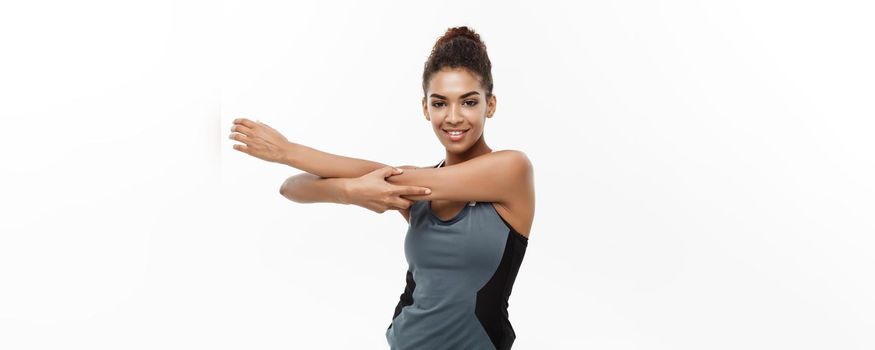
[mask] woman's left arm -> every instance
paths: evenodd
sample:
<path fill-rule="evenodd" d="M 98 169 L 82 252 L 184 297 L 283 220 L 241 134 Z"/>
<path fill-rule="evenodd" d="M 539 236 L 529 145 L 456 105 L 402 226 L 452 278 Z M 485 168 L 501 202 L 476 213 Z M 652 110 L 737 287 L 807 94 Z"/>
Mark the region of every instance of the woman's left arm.
<path fill-rule="evenodd" d="M 509 200 L 520 196 L 533 195 L 533 166 L 525 153 L 515 150 L 501 150 L 473 158 L 462 163 L 436 168 L 423 168 L 407 170 L 401 174 L 390 177 L 385 180 L 394 184 L 426 187 L 432 190 L 430 195 L 407 195 L 403 197 L 416 201 L 429 200 L 471 201 L 506 203 Z"/>
<path fill-rule="evenodd" d="M 423 168 L 406 170 L 403 174 L 389 177 L 385 180 L 396 185 L 419 186 L 431 189 L 431 195 L 405 195 L 404 197 L 413 200 L 441 200 L 464 201 L 503 202 L 521 195 L 532 195 L 533 171 L 532 165 L 525 153 L 515 150 L 502 150 L 479 156 L 459 164 L 437 168 Z M 236 120 L 232 130 L 241 134 L 231 134 L 231 139 L 243 142 L 245 145 L 233 145 L 237 150 L 265 160 L 285 164 L 324 178 L 356 178 L 387 166 L 381 163 L 331 154 L 290 142 L 277 131 L 263 123 L 259 123 L 242 118 Z"/>
<path fill-rule="evenodd" d="M 276 130 L 264 123 L 256 122 L 243 118 L 234 119 L 234 124 L 231 129 L 232 133 L 229 138 L 243 143 L 243 145 L 233 145 L 234 149 L 250 155 L 268 161 L 288 165 L 308 173 L 325 178 L 357 178 L 388 165 L 382 163 L 327 153 L 304 145 L 291 142 Z"/>

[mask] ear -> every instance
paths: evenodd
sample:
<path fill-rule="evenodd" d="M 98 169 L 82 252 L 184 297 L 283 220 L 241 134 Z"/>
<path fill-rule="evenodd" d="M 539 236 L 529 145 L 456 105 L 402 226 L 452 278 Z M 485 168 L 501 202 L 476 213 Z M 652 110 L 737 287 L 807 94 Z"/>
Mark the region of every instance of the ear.
<path fill-rule="evenodd" d="M 426 118 L 426 120 L 430 121 L 430 119 L 427 107 L 427 98 L 425 97 L 423 97 L 422 102 L 423 113 Z"/>
<path fill-rule="evenodd" d="M 487 102 L 487 118 L 491 118 L 495 112 L 497 103 L 497 99 L 495 95 L 493 95 L 495 94 L 491 95 Z"/>

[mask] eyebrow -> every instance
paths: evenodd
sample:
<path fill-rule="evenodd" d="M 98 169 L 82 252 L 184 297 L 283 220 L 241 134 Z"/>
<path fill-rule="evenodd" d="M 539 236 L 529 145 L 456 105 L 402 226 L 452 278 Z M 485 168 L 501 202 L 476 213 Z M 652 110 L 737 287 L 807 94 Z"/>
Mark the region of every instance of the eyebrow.
<path fill-rule="evenodd" d="M 464 98 L 473 95 L 478 94 L 479 96 L 479 92 L 475 91 L 471 91 L 469 92 L 464 94 L 459 97 L 460 98 Z M 448 99 L 446 97 L 435 93 L 433 93 L 429 96 L 432 97 L 444 99 Z"/>

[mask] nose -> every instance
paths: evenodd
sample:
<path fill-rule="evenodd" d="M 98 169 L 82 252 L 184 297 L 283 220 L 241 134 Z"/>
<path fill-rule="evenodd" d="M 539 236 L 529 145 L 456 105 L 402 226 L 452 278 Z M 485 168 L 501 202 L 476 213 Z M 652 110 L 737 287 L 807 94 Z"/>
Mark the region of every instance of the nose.
<path fill-rule="evenodd" d="M 461 113 L 461 107 L 454 104 L 453 104 L 447 117 L 447 122 L 451 124 L 456 124 L 460 123 L 463 119 Z"/>

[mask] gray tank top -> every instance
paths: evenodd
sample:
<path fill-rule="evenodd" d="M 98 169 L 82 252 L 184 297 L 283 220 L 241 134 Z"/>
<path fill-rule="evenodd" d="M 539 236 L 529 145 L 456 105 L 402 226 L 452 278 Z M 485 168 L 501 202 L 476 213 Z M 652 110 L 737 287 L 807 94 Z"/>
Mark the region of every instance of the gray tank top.
<path fill-rule="evenodd" d="M 409 208 L 409 227 L 404 240 L 404 252 L 409 266 L 406 276 L 406 286 L 395 309 L 392 320 L 384 334 L 392 350 L 479 349 L 510 349 L 516 337 L 508 316 L 508 300 L 529 240 L 517 232 L 498 214 L 491 202 L 471 202 L 450 220 L 442 220 L 431 210 L 430 201 L 416 201 Z M 435 168 L 444 165 L 442 160 Z"/>

